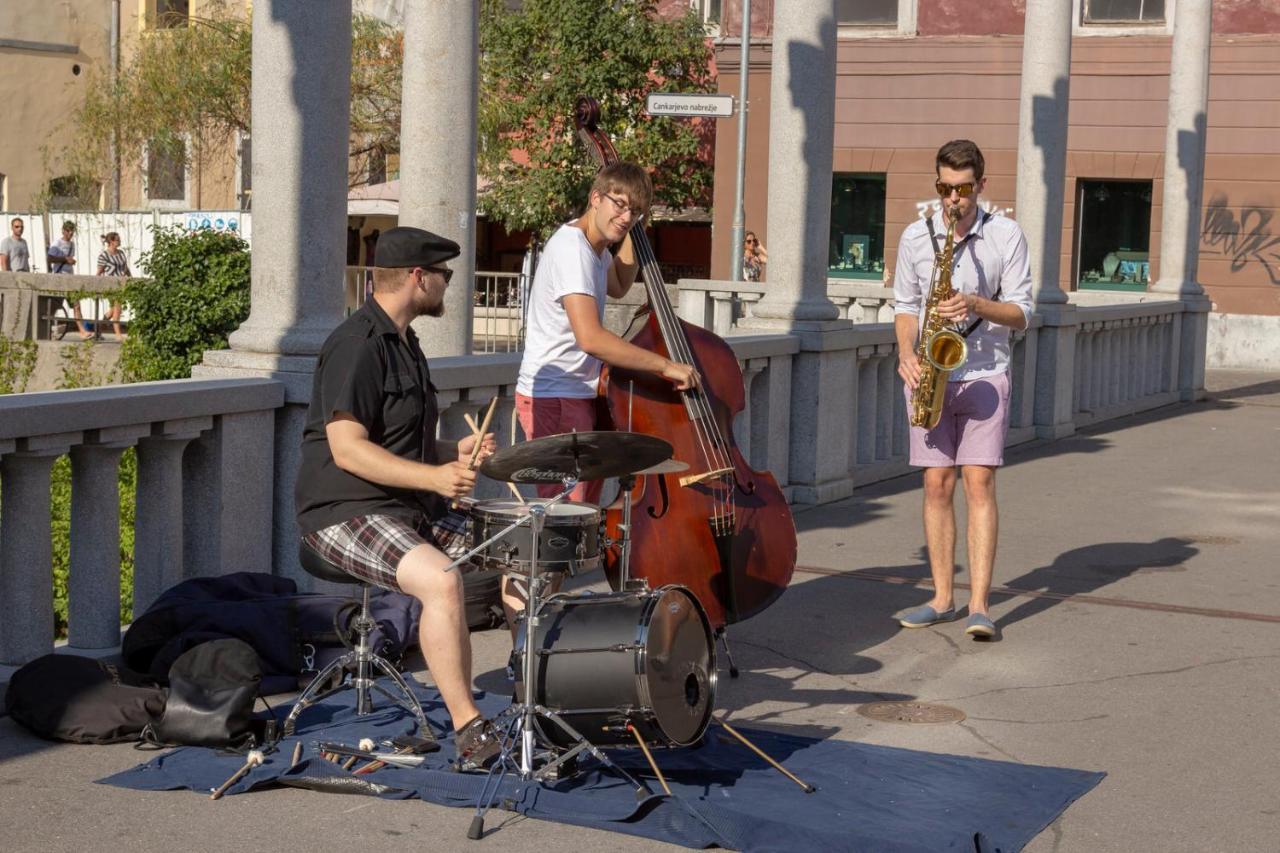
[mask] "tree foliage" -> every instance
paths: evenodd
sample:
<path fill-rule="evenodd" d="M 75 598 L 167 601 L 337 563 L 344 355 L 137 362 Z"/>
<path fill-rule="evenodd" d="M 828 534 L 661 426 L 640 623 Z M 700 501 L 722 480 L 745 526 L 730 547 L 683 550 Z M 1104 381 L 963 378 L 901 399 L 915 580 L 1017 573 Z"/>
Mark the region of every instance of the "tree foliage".
<path fill-rule="evenodd" d="M 710 49 L 699 19 L 693 11 L 678 20 L 660 16 L 655 0 L 524 0 L 521 10 L 512 11 L 505 0 L 481 0 L 480 172 L 490 184 L 479 200 L 482 211 L 511 230 L 530 229 L 546 233 L 580 206 L 595 167 L 573 131 L 572 112 L 576 96 L 589 93 L 602 103 L 603 121 L 621 156 L 653 169 L 658 202 L 673 207 L 709 204 L 711 181 L 706 128 L 696 120 L 648 117 L 643 110 L 650 91 L 711 92 Z M 140 151 L 143 145 L 174 146 L 185 140 L 187 159 L 225 155 L 227 141 L 249 129 L 251 23 L 218 1 L 187 27 L 146 33 L 113 89 L 105 79 L 90 79 L 85 102 L 75 111 L 76 143 L 63 152 L 61 172 L 105 179 L 111 170 L 107 155 L 113 139 L 120 151 Z M 399 152 L 403 32 L 375 18 L 357 15 L 353 20 L 349 179 L 353 185 L 384 179 L 387 161 Z"/>
<path fill-rule="evenodd" d="M 369 16 L 357 15 L 353 20 L 350 132 L 351 136 L 349 174 L 352 185 L 385 181 L 387 161 L 399 151 L 403 49 L 403 32 L 380 20 Z"/>
<path fill-rule="evenodd" d="M 221 0 L 210 0 L 201 16 L 191 15 L 190 26 L 150 30 L 137 39 L 135 52 L 124 63 L 113 86 L 108 69 L 94 69 L 88 72 L 84 100 L 73 113 L 74 141 L 59 154 L 61 173 L 94 177 L 104 181 L 111 171 L 110 153 L 112 142 L 122 156 L 142 150 L 144 145 L 181 155 L 199 169 L 202 158 L 223 151 L 238 133 L 248 133 L 250 117 L 251 36 L 249 22 Z"/>
<path fill-rule="evenodd" d="M 132 279 L 123 291 L 123 300 L 132 311 L 131 332 L 120 354 L 125 381 L 150 381 L 190 377 L 191 368 L 200 361 L 206 350 L 226 349 L 228 336 L 248 317 L 250 306 L 250 258 L 247 244 L 234 233 L 209 230 L 186 231 L 178 227 L 166 229 L 152 227 L 155 238 L 153 248 L 142 258 L 142 265 L 150 271 L 150 279 Z"/>
<path fill-rule="evenodd" d="M 505 223 L 508 230 L 531 229 L 545 234 L 580 208 L 596 167 L 578 139 L 573 124 L 573 106 L 579 94 L 595 97 L 602 106 L 601 128 L 610 134 L 620 157 L 653 169 L 657 202 L 674 207 L 710 203 L 711 165 L 698 155 L 703 140 L 692 121 L 648 116 L 643 109 L 650 91 L 705 92 L 713 90 L 709 47 L 700 21 L 694 11 L 677 20 L 660 18 L 654 0 L 617 3 L 610 0 L 525 0 L 520 11 L 509 11 L 504 0 L 482 0 L 481 35 L 480 163 L 482 173 L 491 183 L 479 200 L 484 213 Z"/>

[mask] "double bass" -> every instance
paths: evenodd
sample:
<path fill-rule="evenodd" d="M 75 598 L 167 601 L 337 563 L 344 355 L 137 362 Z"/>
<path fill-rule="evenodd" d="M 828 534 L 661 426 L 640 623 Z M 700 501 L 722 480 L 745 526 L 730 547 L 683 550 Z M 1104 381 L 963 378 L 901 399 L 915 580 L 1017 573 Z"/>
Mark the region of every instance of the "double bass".
<path fill-rule="evenodd" d="M 700 387 L 682 392 L 658 375 L 604 365 L 598 388 L 614 427 L 661 437 L 674 447 L 674 458 L 690 467 L 676 473 L 639 475 L 632 489 L 629 576 L 647 580 L 652 587 L 678 583 L 695 593 L 716 631 L 760 612 L 783 594 L 794 572 L 797 550 L 796 529 L 785 497 L 771 473 L 751 469 L 733 439 L 733 419 L 745 406 L 744 382 L 737 358 L 723 338 L 679 319 L 669 299 L 641 218 L 630 229 L 649 304 L 637 316 L 626 338 L 633 344 L 696 368 L 701 378 Z M 593 98 L 578 98 L 574 119 L 579 134 L 602 168 L 618 159 L 611 142 L 599 126 L 599 105 Z M 606 508 L 606 528 L 613 543 L 621 539 L 622 503 Z M 613 546 L 605 554 L 606 572 L 615 589 L 619 586 L 620 550 Z"/>

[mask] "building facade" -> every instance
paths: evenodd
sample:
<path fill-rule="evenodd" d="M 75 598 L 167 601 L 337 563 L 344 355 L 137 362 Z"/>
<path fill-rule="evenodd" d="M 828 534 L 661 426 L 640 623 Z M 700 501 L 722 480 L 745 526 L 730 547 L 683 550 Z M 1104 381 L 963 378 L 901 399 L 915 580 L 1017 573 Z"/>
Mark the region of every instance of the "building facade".
<path fill-rule="evenodd" d="M 110 81 L 113 69 L 124 69 L 144 38 L 163 38 L 165 31 L 187 26 L 190 19 L 220 5 L 235 14 L 247 13 L 249 0 L 67 0 L 53 4 L 32 0 L 9 0 L 0 6 L 0 86 L 5 112 L 0 127 L 0 210 L 22 211 L 44 206 L 54 209 L 191 210 L 230 210 L 248 208 L 249 144 L 245 136 L 215 150 L 187 151 L 187 144 L 167 150 L 145 144 L 137 150 L 120 150 L 101 181 L 84 182 L 74 175 L 66 153 L 77 145 L 74 111 L 84 102 L 94 81 Z"/>
<path fill-rule="evenodd" d="M 1018 216 L 1015 195 L 1024 2 L 1018 0 L 960 3 L 949 0 L 837 0 L 838 44 L 831 233 L 827 264 L 830 278 L 891 283 L 898 241 L 904 227 L 935 204 L 933 156 L 941 143 L 954 138 L 973 138 L 984 150 L 988 180 L 984 206 L 996 213 Z M 1060 284 L 1064 290 L 1144 290 L 1158 277 L 1164 141 L 1175 0 L 1062 0 L 1073 4 L 1068 150 Z M 1280 0 L 1216 0 L 1214 6 L 1199 279 L 1219 313 L 1280 316 L 1280 40 Z M 775 0 L 753 0 L 749 90 L 750 111 L 745 190 L 746 224 L 768 243 L 766 228 L 772 12 Z M 736 135 L 722 129 L 717 142 L 712 261 L 712 278 L 729 278 Z M 741 1 L 704 2 L 699 5 L 719 29 L 716 58 L 721 92 L 737 93 L 740 68 Z"/>

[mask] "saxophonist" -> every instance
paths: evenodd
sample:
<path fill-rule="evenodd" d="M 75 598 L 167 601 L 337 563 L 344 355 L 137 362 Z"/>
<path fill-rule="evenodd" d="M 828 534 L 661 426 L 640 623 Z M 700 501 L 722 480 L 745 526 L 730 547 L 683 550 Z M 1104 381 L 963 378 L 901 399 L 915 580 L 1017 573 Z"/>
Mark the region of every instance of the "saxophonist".
<path fill-rule="evenodd" d="M 965 632 L 975 638 L 992 638 L 997 630 L 987 611 L 998 533 L 995 474 L 1002 462 L 1009 417 L 1010 387 L 1010 329 L 1026 329 L 1032 312 L 1031 277 L 1026 238 L 1014 220 L 983 211 L 978 202 L 985 185 L 983 154 L 973 141 L 956 139 L 943 145 L 936 154 L 936 190 L 942 207 L 935 215 L 912 222 L 901 235 L 894 279 L 896 336 L 899 356 L 898 372 L 904 381 L 909 406 L 922 380 L 946 382 L 937 425 L 910 427 L 910 465 L 923 468 L 923 524 L 935 594 L 929 602 L 897 617 L 904 628 L 920 628 L 956 619 L 953 585 L 956 526 L 953 500 L 957 479 L 962 480 L 967 508 L 967 552 L 971 588 Z M 943 326 L 963 335 L 968 354 L 960 365 L 940 376 L 917 355 L 918 335 L 932 326 Z M 931 288 L 946 271 L 938 268 L 948 227 L 954 221 L 949 292 L 930 294 Z"/>

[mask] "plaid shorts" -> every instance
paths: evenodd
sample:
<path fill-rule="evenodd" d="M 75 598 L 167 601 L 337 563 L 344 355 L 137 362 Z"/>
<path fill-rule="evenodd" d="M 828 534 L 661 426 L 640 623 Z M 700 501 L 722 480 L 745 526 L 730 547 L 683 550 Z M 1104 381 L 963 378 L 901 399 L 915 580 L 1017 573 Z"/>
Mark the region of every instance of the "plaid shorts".
<path fill-rule="evenodd" d="M 407 553 L 422 544 L 432 545 L 454 560 L 466 552 L 469 517 L 461 512 L 451 511 L 433 522 L 421 514 L 405 517 L 377 514 L 362 516 L 304 535 L 303 541 L 331 563 L 349 574 L 379 587 L 401 592 L 396 579 L 396 569 Z"/>

